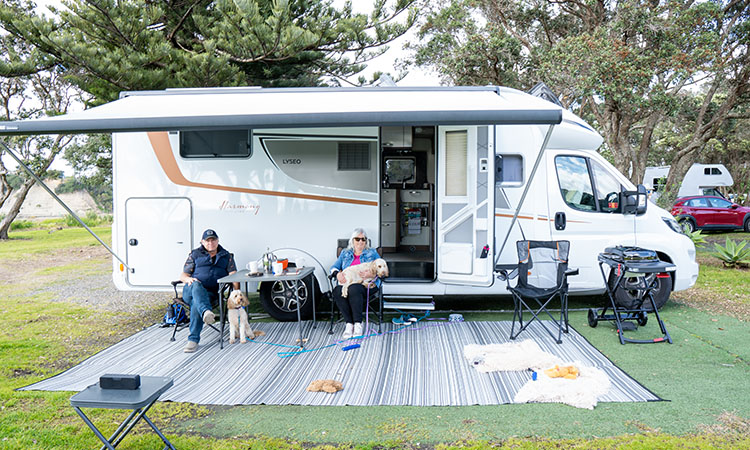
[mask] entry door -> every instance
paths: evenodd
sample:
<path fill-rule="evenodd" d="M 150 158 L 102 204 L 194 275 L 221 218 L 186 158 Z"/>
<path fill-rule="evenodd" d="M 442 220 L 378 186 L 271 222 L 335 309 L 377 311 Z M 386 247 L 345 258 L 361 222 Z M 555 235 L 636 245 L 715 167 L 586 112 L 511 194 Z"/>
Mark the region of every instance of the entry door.
<path fill-rule="evenodd" d="M 191 249 L 192 235 L 191 228 L 192 218 L 190 201 L 185 198 L 131 198 L 126 201 L 126 233 L 127 263 L 135 271 L 128 274 L 128 282 L 135 286 L 169 286 L 170 281 L 177 279 Z"/>
<path fill-rule="evenodd" d="M 438 182 L 436 187 L 437 195 L 437 246 L 438 280 L 442 283 L 484 286 L 492 285 L 494 242 L 494 191 L 491 176 L 494 172 L 494 135 L 488 126 L 470 127 L 438 127 Z M 485 245 L 489 249 L 483 252 Z"/>

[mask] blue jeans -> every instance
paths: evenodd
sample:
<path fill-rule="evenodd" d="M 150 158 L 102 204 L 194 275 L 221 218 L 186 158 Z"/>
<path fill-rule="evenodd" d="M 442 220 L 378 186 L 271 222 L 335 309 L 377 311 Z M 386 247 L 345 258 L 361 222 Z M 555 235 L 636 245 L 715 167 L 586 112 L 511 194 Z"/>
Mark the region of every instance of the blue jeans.
<path fill-rule="evenodd" d="M 199 281 L 195 281 L 190 285 L 183 286 L 183 301 L 190 306 L 190 321 L 189 328 L 190 332 L 188 340 L 198 343 L 200 340 L 200 334 L 204 325 L 203 320 L 203 314 L 208 310 L 212 310 L 212 302 L 218 298 L 218 294 L 208 291 Z"/>

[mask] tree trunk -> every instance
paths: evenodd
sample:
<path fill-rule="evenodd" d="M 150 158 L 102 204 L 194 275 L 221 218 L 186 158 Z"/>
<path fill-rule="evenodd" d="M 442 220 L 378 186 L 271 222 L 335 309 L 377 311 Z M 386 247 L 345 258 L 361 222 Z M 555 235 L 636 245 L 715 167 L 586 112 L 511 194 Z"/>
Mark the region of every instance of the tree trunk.
<path fill-rule="evenodd" d="M 4 165 L 0 158 L 0 207 L 1 209 L 7 199 L 10 195 L 12 190 L 7 180 L 7 170 Z"/>
<path fill-rule="evenodd" d="M 18 215 L 28 193 L 35 182 L 34 178 L 30 178 L 24 182 L 24 183 L 19 190 L 17 196 L 15 197 L 7 214 L 0 223 L 0 239 L 5 240 L 9 238 L 8 233 L 12 223 Z"/>

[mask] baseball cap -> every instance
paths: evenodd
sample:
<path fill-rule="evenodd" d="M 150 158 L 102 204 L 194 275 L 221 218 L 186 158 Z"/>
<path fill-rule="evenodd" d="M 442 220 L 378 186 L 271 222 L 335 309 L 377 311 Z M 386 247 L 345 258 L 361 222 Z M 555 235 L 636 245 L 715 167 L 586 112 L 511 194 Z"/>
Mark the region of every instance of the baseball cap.
<path fill-rule="evenodd" d="M 214 230 L 210 229 L 206 229 L 203 233 L 202 238 L 202 240 L 206 240 L 209 238 L 213 238 L 218 239 L 218 236 Z"/>

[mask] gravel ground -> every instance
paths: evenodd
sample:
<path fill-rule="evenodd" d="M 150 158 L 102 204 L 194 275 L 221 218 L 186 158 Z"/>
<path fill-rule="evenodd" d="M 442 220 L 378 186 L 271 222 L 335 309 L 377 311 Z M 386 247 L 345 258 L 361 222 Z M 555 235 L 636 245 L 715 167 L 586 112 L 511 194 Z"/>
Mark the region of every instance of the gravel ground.
<path fill-rule="evenodd" d="M 117 290 L 112 280 L 112 271 L 111 255 L 103 246 L 75 248 L 32 258 L 27 257 L 11 262 L 4 261 L 0 269 L 0 283 L 29 283 L 38 287 L 29 294 L 46 293 L 53 293 L 52 301 L 64 301 L 105 311 L 123 313 L 134 316 L 147 314 L 155 317 L 154 321 L 159 321 L 161 317 L 156 317 L 155 312 L 163 313 L 164 308 L 173 295 L 166 292 L 126 292 Z M 65 269 L 72 264 L 81 269 Z"/>

